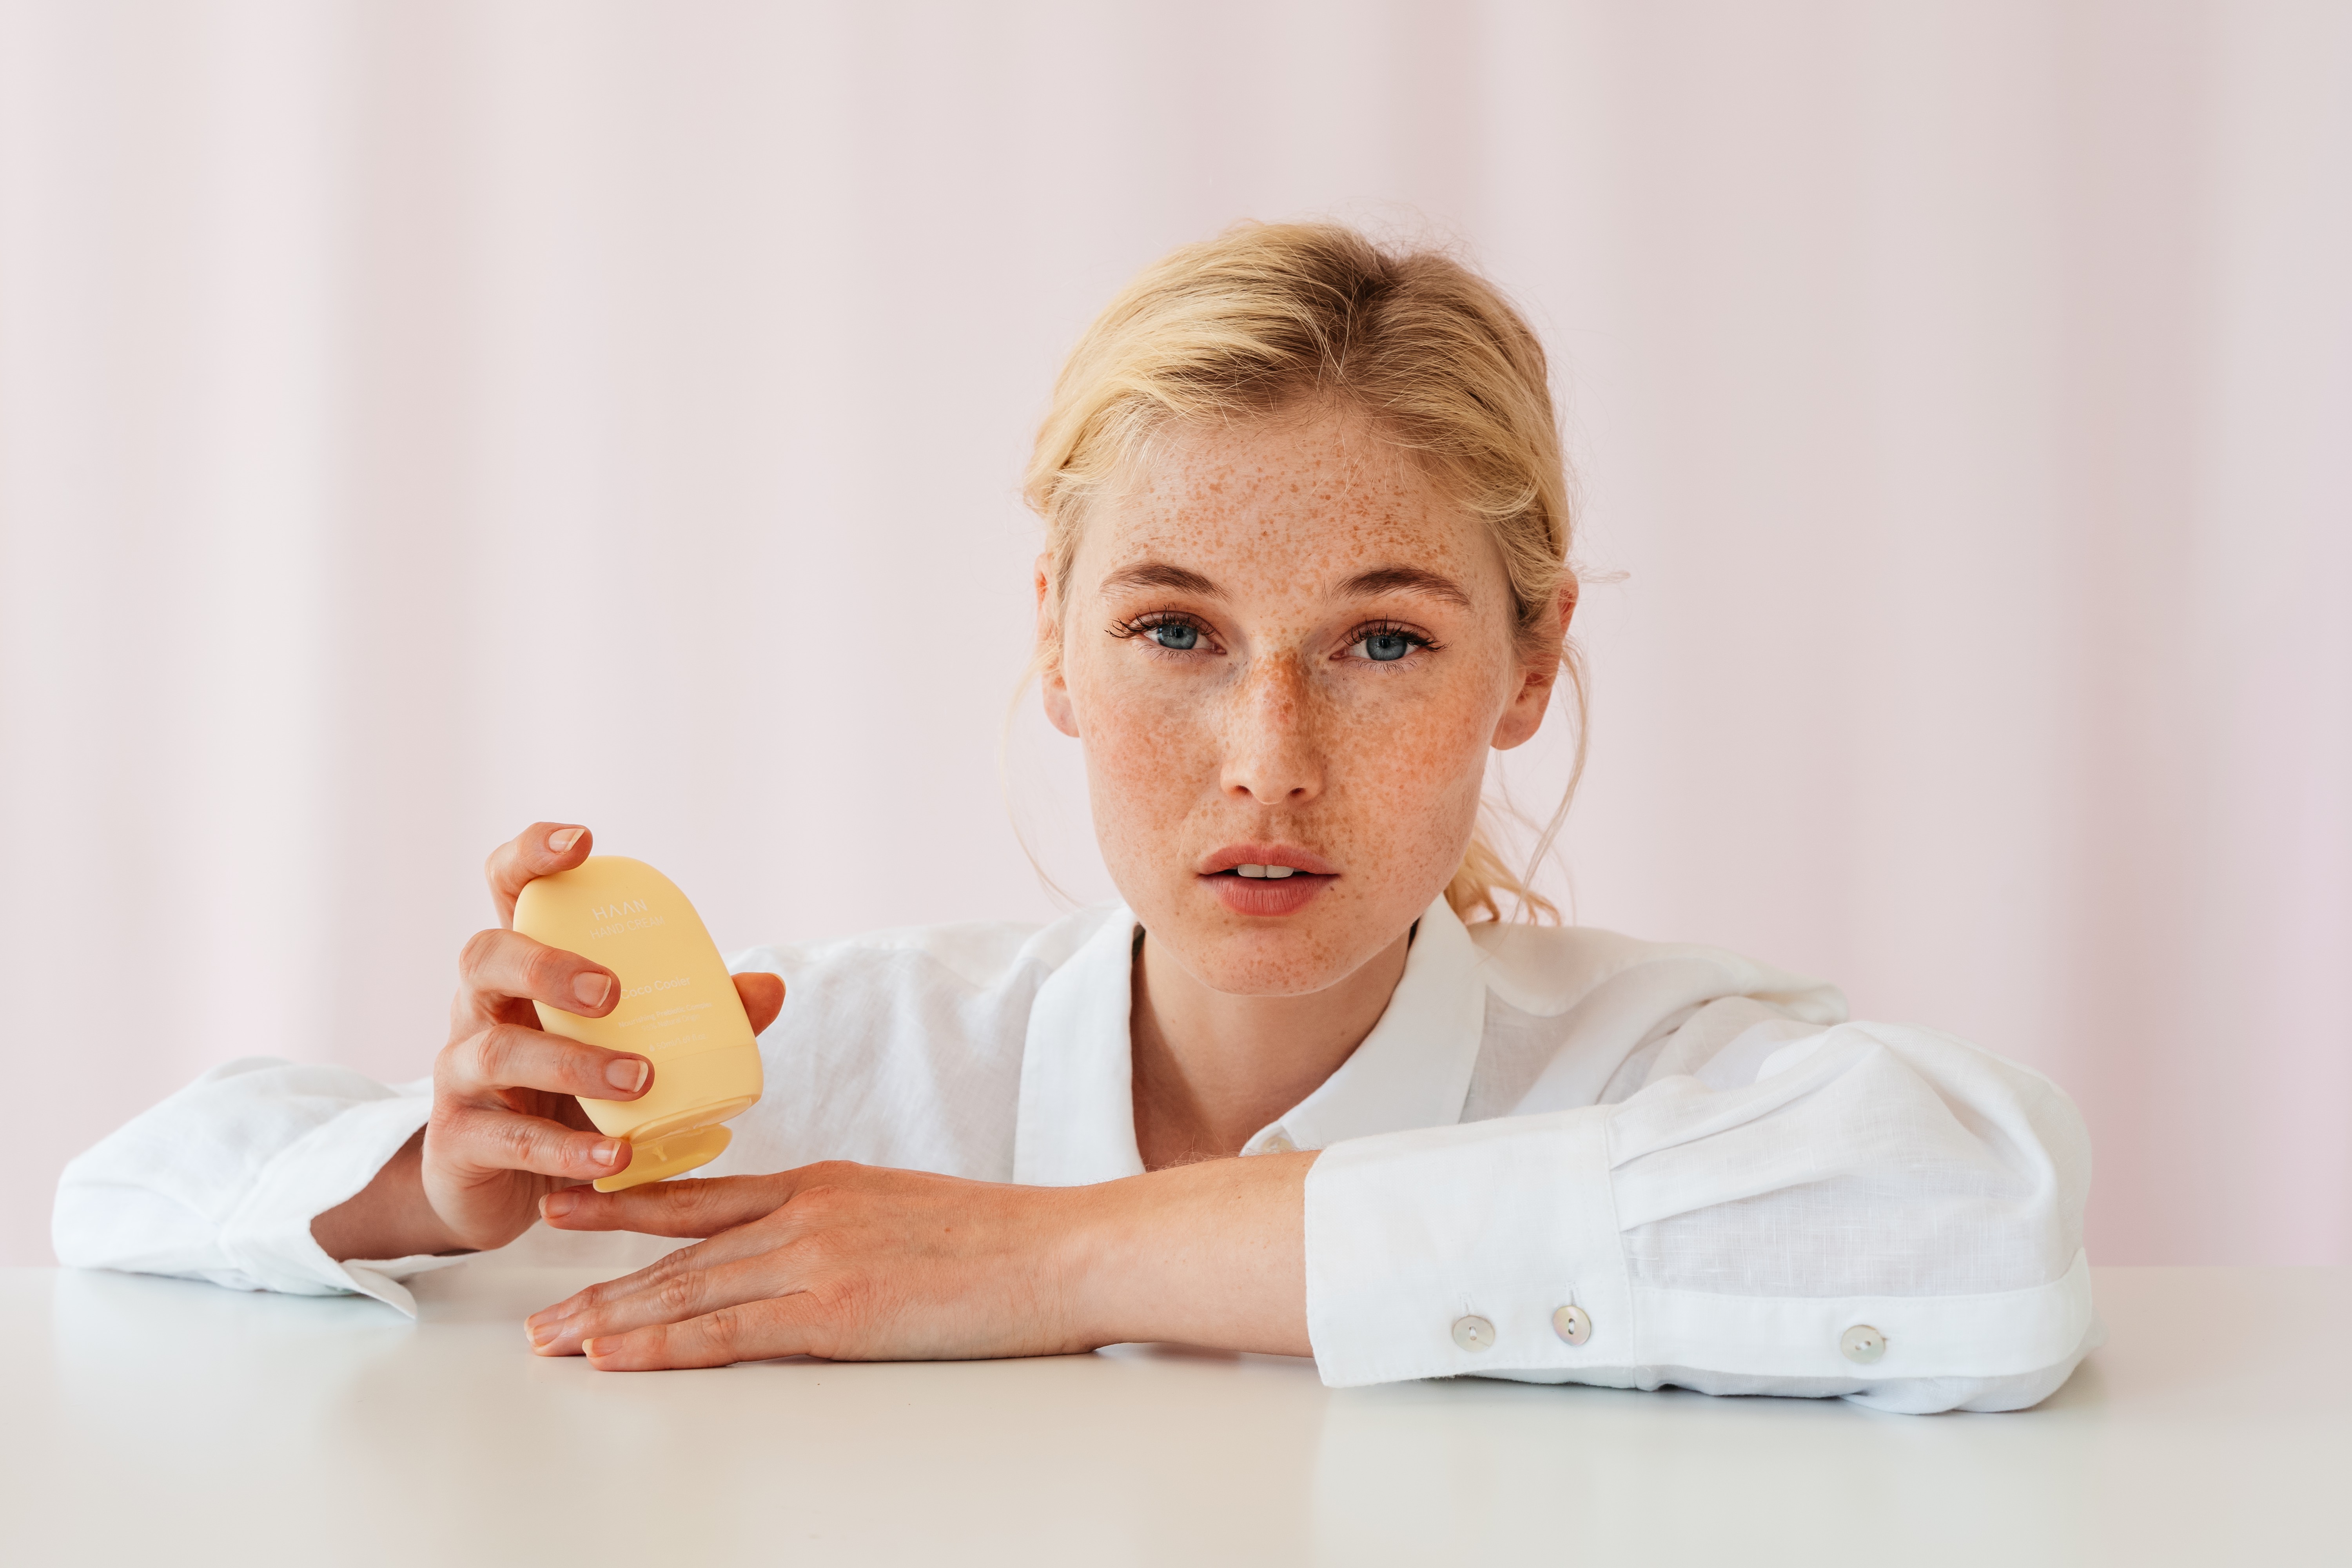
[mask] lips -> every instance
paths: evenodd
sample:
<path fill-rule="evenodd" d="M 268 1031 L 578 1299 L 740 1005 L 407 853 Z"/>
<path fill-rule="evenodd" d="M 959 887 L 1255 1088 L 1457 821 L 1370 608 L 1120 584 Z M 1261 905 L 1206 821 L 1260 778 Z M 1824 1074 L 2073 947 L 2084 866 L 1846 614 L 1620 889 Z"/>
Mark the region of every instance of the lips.
<path fill-rule="evenodd" d="M 1297 847 L 1263 843 L 1237 843 L 1220 847 L 1196 865 L 1196 873 L 1205 876 L 1219 875 L 1245 866 L 1287 868 L 1293 872 L 1328 878 L 1337 876 L 1339 868 L 1322 858 Z"/>
<path fill-rule="evenodd" d="M 1294 913 L 1310 902 L 1339 876 L 1338 868 L 1323 858 L 1297 847 L 1258 843 L 1227 845 L 1200 861 L 1197 870 L 1202 881 L 1234 913 L 1257 917 L 1274 917 Z"/>

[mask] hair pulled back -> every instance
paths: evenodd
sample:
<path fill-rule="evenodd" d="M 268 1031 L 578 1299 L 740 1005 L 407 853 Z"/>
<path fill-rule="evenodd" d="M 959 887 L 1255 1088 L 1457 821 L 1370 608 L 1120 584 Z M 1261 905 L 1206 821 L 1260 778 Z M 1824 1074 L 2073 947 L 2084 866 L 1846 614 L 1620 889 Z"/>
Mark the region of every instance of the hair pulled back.
<path fill-rule="evenodd" d="M 1093 322 L 1064 365 L 1025 475 L 1024 496 L 1045 524 L 1049 579 L 1061 603 L 1091 501 L 1117 484 L 1156 432 L 1174 422 L 1214 424 L 1271 415 L 1307 399 L 1342 399 L 1367 414 L 1386 437 L 1415 457 L 1444 491 L 1486 523 L 1511 584 L 1522 660 L 1559 659 L 1576 710 L 1576 754 L 1570 779 L 1522 875 L 1505 863 L 1483 821 L 1444 894 L 1461 917 L 1504 918 L 1498 895 L 1509 895 L 1523 917 L 1558 913 L 1530 885 L 1534 868 L 1558 833 L 1584 763 L 1587 692 L 1579 652 L 1548 614 L 1562 589 L 1575 590 L 1569 487 L 1541 343 L 1496 289 L 1448 256 L 1431 250 L 1393 253 L 1339 224 L 1240 225 L 1215 239 L 1181 248 L 1139 275 Z"/>

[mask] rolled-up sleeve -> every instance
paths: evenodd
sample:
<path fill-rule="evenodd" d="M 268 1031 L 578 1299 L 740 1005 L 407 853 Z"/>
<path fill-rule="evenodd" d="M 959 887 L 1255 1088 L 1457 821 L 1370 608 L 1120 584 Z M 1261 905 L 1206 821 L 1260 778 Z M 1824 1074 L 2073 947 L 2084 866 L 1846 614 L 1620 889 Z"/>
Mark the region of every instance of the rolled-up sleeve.
<path fill-rule="evenodd" d="M 308 1294 L 360 1292 L 414 1313 L 414 1302 L 397 1279 L 457 1260 L 457 1257 L 337 1262 L 311 1237 L 311 1220 L 360 1191 L 425 1123 L 430 1112 L 429 1082 L 390 1087 L 347 1069 L 252 1057 L 216 1068 L 128 1123 L 65 1167 L 53 1212 L 52 1243 L 62 1264 L 194 1278 L 236 1289 Z"/>
<path fill-rule="evenodd" d="M 1309 1331 L 1322 1376 L 1336 1386 L 1460 1373 L 1644 1388 L 1671 1384 L 1713 1393 L 1837 1395 L 1902 1411 L 2019 1408 L 2047 1397 L 2098 1339 L 2080 1233 L 2090 1154 L 2080 1114 L 2048 1079 L 1948 1036 L 1908 1026 L 1843 1023 L 1820 1028 L 1774 1019 L 1732 1034 L 1717 1019 L 1687 1026 L 1708 1048 L 1655 1052 L 1661 1068 L 1621 1102 L 1358 1139 L 1326 1149 L 1308 1176 L 1306 1210 Z"/>

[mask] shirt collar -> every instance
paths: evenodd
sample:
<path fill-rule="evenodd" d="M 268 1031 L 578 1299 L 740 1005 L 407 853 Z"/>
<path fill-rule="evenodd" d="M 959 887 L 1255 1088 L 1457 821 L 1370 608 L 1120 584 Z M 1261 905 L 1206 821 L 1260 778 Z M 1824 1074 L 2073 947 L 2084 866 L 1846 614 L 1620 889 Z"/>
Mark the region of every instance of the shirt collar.
<path fill-rule="evenodd" d="M 1135 917 L 1121 906 L 1112 910 L 1103 925 L 1043 983 L 1033 1003 L 1026 1029 L 1014 1149 L 1014 1181 L 1024 1185 L 1076 1185 L 1141 1173 L 1144 1168 L 1134 1132 L 1129 1034 Z"/>
<path fill-rule="evenodd" d="M 1402 974 L 1379 1023 L 1346 1062 L 1312 1093 L 1248 1141 L 1244 1154 L 1326 1147 L 1345 1139 L 1459 1121 L 1483 1037 L 1486 998 L 1477 950 L 1459 919 L 1441 895 L 1419 920 Z M 1029 1184 L 1077 1184 L 1142 1173 L 1133 1121 L 1129 1020 L 1135 916 L 1121 907 L 1039 989 L 1027 1026 L 1015 1142 L 1014 1181 Z"/>

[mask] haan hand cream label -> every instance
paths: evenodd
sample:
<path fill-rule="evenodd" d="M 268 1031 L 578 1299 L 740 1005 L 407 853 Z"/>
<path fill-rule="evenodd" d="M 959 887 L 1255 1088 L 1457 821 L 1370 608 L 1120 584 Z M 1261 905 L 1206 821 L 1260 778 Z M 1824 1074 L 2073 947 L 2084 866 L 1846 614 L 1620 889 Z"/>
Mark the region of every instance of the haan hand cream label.
<path fill-rule="evenodd" d="M 619 976 L 622 1001 L 600 1019 L 580 1016 L 535 1002 L 542 1030 L 609 1049 L 645 1056 L 653 1065 L 653 1085 L 642 1098 L 626 1102 L 581 1098 L 583 1107 L 600 1131 L 629 1140 L 633 1154 L 628 1167 L 593 1184 L 610 1193 L 706 1165 L 728 1146 L 731 1134 L 720 1124 L 757 1102 L 763 1083 L 755 1037 L 730 975 L 698 914 L 682 892 L 656 868 L 632 858 L 597 855 L 575 868 L 533 880 L 522 887 L 514 910 L 513 929 L 547 945 L 582 955 Z"/>

